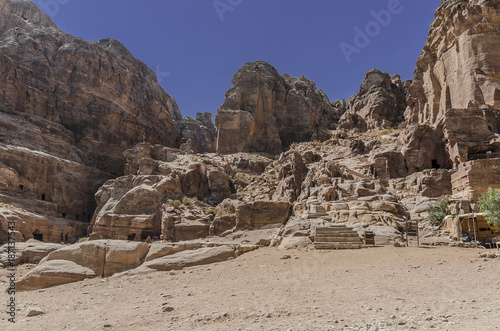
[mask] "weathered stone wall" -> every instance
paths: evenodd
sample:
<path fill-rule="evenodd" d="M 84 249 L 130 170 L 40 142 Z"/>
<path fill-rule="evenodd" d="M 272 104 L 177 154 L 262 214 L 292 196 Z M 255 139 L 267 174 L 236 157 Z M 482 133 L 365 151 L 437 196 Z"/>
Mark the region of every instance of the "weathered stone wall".
<path fill-rule="evenodd" d="M 453 194 L 455 198 L 465 200 L 477 201 L 481 194 L 485 193 L 490 188 L 500 188 L 500 158 L 496 158 L 492 159 L 483 159 L 470 161 L 460 164 L 456 173 L 452 175 L 452 184 Z"/>
<path fill-rule="evenodd" d="M 431 26 L 426 44 L 418 59 L 413 82 L 408 90 L 408 108 L 406 112 L 406 118 L 410 124 L 420 124 L 424 123 L 433 124 L 450 108 L 461 109 L 483 105 L 500 107 L 500 40 L 498 36 L 498 26 L 500 22 L 500 9 L 498 0 L 443 1 L 436 12 L 434 21 Z"/>

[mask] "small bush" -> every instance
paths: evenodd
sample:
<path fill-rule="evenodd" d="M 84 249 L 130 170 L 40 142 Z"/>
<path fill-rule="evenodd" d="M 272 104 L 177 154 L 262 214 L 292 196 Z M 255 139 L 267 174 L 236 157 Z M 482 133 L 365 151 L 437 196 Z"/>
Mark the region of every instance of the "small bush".
<path fill-rule="evenodd" d="M 169 200 L 169 204 L 172 208 L 173 207 L 177 209 L 181 206 L 181 201 L 179 200 L 171 200 L 170 202 Z"/>
<path fill-rule="evenodd" d="M 446 196 L 442 196 L 429 206 L 428 210 L 427 210 L 429 214 L 429 220 L 431 224 L 437 226 L 441 225 L 443 221 L 446 216 L 451 215 L 451 213 L 448 207 L 449 202 L 449 198 Z"/>
<path fill-rule="evenodd" d="M 182 201 L 182 204 L 186 206 L 190 206 L 191 205 L 191 201 L 188 197 L 184 197 Z"/>
<path fill-rule="evenodd" d="M 216 215 L 216 212 L 214 208 L 209 208 L 205 211 L 205 215 Z"/>
<path fill-rule="evenodd" d="M 324 143 L 318 140 L 314 140 L 313 142 L 316 147 L 320 147 L 323 146 Z"/>
<path fill-rule="evenodd" d="M 484 215 L 487 222 L 491 224 L 500 224 L 500 189 L 493 189 L 490 187 L 486 193 L 482 194 L 479 199 L 478 203 L 480 210 Z"/>
<path fill-rule="evenodd" d="M 79 243 L 88 241 L 90 239 L 87 237 L 83 237 L 79 239 L 78 242 Z"/>

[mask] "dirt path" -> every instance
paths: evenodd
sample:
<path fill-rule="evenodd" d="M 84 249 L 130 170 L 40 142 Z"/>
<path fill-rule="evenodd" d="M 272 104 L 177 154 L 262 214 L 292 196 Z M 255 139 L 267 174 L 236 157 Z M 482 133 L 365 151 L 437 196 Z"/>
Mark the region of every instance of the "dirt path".
<path fill-rule="evenodd" d="M 15 326 L 7 322 L 5 312 L 1 317 L 0 322 L 2 330 L 192 330 L 454 330 L 500 330 L 500 260 L 484 260 L 477 257 L 478 250 L 442 247 L 430 248 L 405 248 L 381 247 L 360 250 L 338 251 L 280 251 L 268 248 L 246 254 L 233 261 L 188 269 L 183 272 L 160 273 L 89 280 L 33 292 L 18 293 L 17 299 L 20 304 L 19 319 Z M 24 316 L 27 306 L 38 306 L 46 311 L 44 315 L 29 318 Z M 6 295 L 2 284 L 2 304 Z M 290 259 L 281 259 L 285 255 L 290 255 Z"/>

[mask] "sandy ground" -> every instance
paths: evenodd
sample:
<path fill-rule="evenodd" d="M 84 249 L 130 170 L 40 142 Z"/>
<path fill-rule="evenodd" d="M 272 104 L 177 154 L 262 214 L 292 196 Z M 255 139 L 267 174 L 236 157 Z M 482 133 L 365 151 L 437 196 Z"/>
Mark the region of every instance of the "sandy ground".
<path fill-rule="evenodd" d="M 94 279 L 32 292 L 17 293 L 18 319 L 17 324 L 8 323 L 4 311 L 0 319 L 1 330 L 203 330 L 466 330 L 500 330 L 500 260 L 486 260 L 478 258 L 477 249 L 439 247 L 417 248 L 376 247 L 360 250 L 332 251 L 298 250 L 282 251 L 271 248 L 251 252 L 231 261 L 188 269 L 178 272 L 158 272 L 144 275 L 111 277 L 106 279 Z M 25 317 L 27 306 L 38 306 L 47 313 L 34 317 Z M 2 304 L 6 302 L 5 283 L 1 283 Z M 19 267 L 18 274 L 26 273 L 26 267 Z M 5 280 L 5 270 L 1 270 L 0 279 Z"/>

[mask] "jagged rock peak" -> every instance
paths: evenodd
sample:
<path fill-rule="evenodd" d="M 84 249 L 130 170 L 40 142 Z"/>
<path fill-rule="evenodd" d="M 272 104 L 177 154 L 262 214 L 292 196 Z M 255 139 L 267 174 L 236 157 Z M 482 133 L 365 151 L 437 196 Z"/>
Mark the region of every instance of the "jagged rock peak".
<path fill-rule="evenodd" d="M 41 11 L 35 3 L 31 1 L 17 0 L 0 0 L 0 11 L 4 14 L 12 14 L 22 19 L 26 24 L 40 27 L 51 28 L 57 28 L 57 26 L 48 15 Z M 13 24 L 10 26 L 14 27 L 16 22 L 11 19 L 4 19 L 4 24 Z M 0 23 L 0 28 L 2 27 L 2 23 Z"/>
<path fill-rule="evenodd" d="M 402 82 L 400 75 L 394 75 L 392 76 L 377 69 L 372 69 L 367 72 L 361 84 L 359 92 L 348 99 L 347 110 L 340 120 L 340 127 L 347 129 L 357 129 L 361 131 L 376 129 L 387 128 L 396 126 L 403 121 L 403 117 L 406 106 L 406 90 L 412 81 L 406 81 Z"/>
<path fill-rule="evenodd" d="M 271 154 L 278 154 L 292 143 L 316 139 L 323 140 L 327 138 L 327 132 L 332 121 L 340 117 L 338 109 L 333 107 L 325 93 L 317 88 L 315 83 L 304 77 L 296 78 L 286 74 L 281 75 L 274 67 L 263 61 L 258 61 L 245 64 L 235 75 L 232 81 L 233 87 L 226 92 L 226 99 L 217 112 L 216 119 L 216 125 L 218 129 L 218 151 L 223 153 L 242 152 L 265 152 Z"/>

